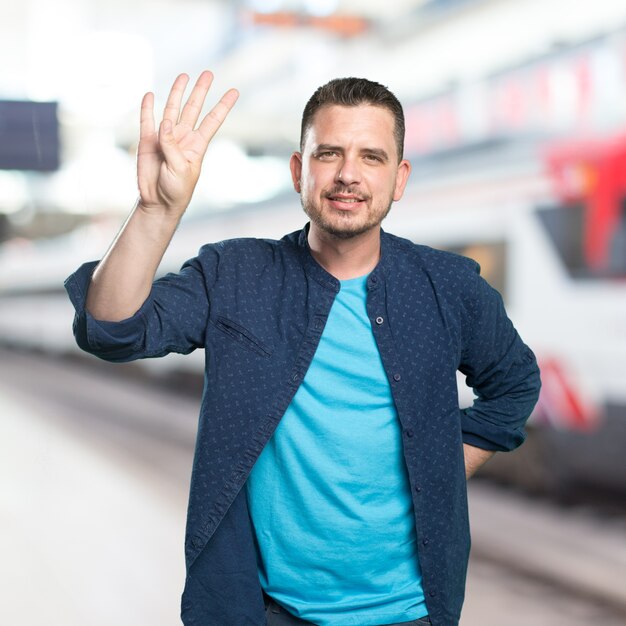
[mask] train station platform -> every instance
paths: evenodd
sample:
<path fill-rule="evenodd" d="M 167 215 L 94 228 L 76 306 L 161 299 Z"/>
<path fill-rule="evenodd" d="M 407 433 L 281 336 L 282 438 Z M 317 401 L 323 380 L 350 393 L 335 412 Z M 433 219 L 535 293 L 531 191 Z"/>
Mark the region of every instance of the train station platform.
<path fill-rule="evenodd" d="M 0 623 L 27 626 L 44 624 L 70 626 L 170 626 L 179 622 L 179 591 L 184 583 L 183 541 L 185 516 L 185 496 L 165 486 L 127 456 L 85 440 L 81 433 L 64 427 L 52 416 L 36 413 L 5 390 L 1 390 L 0 453 L 0 587 L 3 598 L 0 604 Z"/>

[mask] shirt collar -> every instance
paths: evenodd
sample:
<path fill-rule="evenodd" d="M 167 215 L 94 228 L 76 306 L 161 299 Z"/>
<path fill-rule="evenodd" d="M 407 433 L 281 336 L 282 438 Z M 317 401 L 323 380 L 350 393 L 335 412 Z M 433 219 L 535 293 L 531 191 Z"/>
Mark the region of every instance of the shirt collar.
<path fill-rule="evenodd" d="M 311 222 L 307 222 L 303 229 L 300 231 L 298 239 L 298 246 L 301 252 L 306 273 L 313 278 L 324 287 L 337 293 L 340 289 L 340 282 L 316 261 L 311 252 L 308 242 L 308 235 Z M 388 234 L 381 228 L 380 234 L 381 244 L 381 255 L 378 263 L 370 273 L 367 280 L 367 287 L 370 291 L 375 289 L 384 283 L 385 274 L 390 262 L 390 253 L 391 243 Z"/>

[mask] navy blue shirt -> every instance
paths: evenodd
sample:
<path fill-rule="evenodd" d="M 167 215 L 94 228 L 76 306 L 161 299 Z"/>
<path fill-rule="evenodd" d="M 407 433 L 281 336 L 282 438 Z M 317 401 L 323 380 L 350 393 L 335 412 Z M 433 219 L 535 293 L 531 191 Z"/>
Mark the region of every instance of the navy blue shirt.
<path fill-rule="evenodd" d="M 80 348 L 110 361 L 125 361 L 205 348 L 205 382 L 191 483 L 185 546 L 187 574 L 182 601 L 182 622 L 187 626 L 264 626 L 264 601 L 257 573 L 256 554 L 244 487 L 247 476 L 295 394 L 311 362 L 340 282 L 316 263 L 307 245 L 308 226 L 279 240 L 235 239 L 202 246 L 198 256 L 186 262 L 178 274 L 168 274 L 155 281 L 150 295 L 135 316 L 120 322 L 95 321 L 84 309 L 87 290 L 96 263 L 87 263 L 67 279 L 66 287 L 76 310 L 74 333 Z M 367 279 L 367 311 L 395 402 L 402 431 L 404 453 L 414 505 L 416 537 L 428 610 L 433 626 L 456 626 L 462 608 L 470 543 L 463 450 L 462 442 L 489 450 L 510 450 L 524 442 L 524 424 L 538 397 L 540 382 L 536 360 L 507 317 L 500 295 L 479 276 L 479 265 L 465 257 L 428 248 L 381 231 L 381 259 Z M 465 374 L 477 397 L 471 408 L 459 410 L 456 377 L 457 369 Z"/>

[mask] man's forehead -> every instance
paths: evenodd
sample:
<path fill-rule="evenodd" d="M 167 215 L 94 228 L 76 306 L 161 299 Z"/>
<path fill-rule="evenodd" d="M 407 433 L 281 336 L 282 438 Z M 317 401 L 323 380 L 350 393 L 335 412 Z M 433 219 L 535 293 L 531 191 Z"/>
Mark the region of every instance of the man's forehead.
<path fill-rule="evenodd" d="M 364 103 L 359 105 L 349 106 L 334 104 L 325 105 L 316 111 L 307 130 L 307 139 L 312 138 L 315 143 L 327 143 L 327 135 L 356 131 L 373 133 L 381 137 L 387 137 L 389 141 L 394 142 L 393 134 L 395 122 L 393 115 L 386 107 Z"/>

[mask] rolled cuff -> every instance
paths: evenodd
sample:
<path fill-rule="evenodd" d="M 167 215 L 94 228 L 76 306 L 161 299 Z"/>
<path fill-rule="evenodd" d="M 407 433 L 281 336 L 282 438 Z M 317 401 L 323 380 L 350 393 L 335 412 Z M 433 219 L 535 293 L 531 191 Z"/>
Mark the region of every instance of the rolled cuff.
<path fill-rule="evenodd" d="M 461 410 L 461 425 L 463 442 L 485 450 L 498 451 L 510 451 L 516 448 L 522 444 L 526 437 L 526 431 L 522 428 L 508 428 L 477 420 L 468 413 L 468 409 Z"/>
<path fill-rule="evenodd" d="M 84 264 L 64 281 L 64 285 L 75 311 L 73 330 L 77 344 L 83 350 L 106 360 L 119 362 L 132 360 L 137 357 L 138 346 L 142 345 L 145 331 L 145 323 L 143 312 L 149 298 L 135 314 L 127 319 L 116 322 L 97 320 L 85 309 L 87 294 L 92 275 L 99 261 L 93 261 Z"/>

